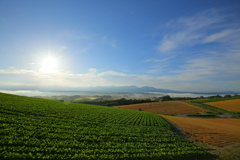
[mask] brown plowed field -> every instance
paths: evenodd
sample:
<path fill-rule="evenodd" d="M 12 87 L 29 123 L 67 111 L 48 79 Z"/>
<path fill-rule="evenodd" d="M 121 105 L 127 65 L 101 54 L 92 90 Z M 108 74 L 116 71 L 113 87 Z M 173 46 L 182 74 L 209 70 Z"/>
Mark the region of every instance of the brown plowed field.
<path fill-rule="evenodd" d="M 115 106 L 115 108 L 121 108 L 133 110 L 139 110 L 140 107 L 142 111 L 143 111 L 155 113 L 162 114 L 187 114 L 192 113 L 190 114 L 199 113 L 203 113 L 207 111 L 203 109 L 198 107 L 193 106 L 181 101 L 168 101 L 166 102 L 161 102 L 147 103 L 135 104 L 131 105 Z"/>
<path fill-rule="evenodd" d="M 204 104 L 210 105 L 216 107 L 218 107 L 224 110 L 232 112 L 240 112 L 240 99 L 235 99 L 231 100 L 227 100 L 223 101 L 209 102 Z"/>
<path fill-rule="evenodd" d="M 161 115 L 165 118 L 169 120 L 184 130 L 184 132 L 194 138 L 194 141 L 199 141 L 205 143 L 214 145 L 218 146 L 222 146 L 235 143 L 240 142 L 240 119 L 231 119 L 233 118 L 225 119 L 221 119 L 217 118 L 213 119 L 209 119 L 189 118 L 183 117 L 169 116 Z"/>

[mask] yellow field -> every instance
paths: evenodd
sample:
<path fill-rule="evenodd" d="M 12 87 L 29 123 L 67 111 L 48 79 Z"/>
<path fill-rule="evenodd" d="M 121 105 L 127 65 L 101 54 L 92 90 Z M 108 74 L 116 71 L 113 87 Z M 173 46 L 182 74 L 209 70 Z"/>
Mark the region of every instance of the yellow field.
<path fill-rule="evenodd" d="M 188 134 L 195 139 L 193 140 L 195 141 L 199 141 L 205 143 L 214 145 L 218 146 L 222 146 L 235 143 L 240 142 L 240 119 L 231 119 L 233 118 L 225 119 L 221 119 L 217 118 L 211 119 L 188 118 L 184 117 L 169 116 L 161 115 L 165 118 L 171 121 L 184 130 L 184 132 Z"/>
<path fill-rule="evenodd" d="M 166 102 L 161 102 L 147 103 L 135 104 L 131 105 L 115 106 L 115 108 L 121 108 L 135 110 L 139 110 L 140 107 L 142 111 L 150 112 L 160 114 L 186 114 L 203 113 L 207 111 L 203 109 L 198 107 L 193 106 L 181 101 L 168 101 Z"/>
<path fill-rule="evenodd" d="M 232 100 L 227 100 L 223 101 L 209 102 L 204 104 L 210 105 L 216 107 L 218 107 L 224 110 L 232 112 L 240 112 L 240 99 L 236 99 Z"/>

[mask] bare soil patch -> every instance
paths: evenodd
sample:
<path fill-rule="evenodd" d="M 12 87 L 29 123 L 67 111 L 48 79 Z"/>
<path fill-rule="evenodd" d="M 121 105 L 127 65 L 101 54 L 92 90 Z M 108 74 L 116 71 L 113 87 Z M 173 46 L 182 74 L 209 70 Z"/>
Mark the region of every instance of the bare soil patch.
<path fill-rule="evenodd" d="M 165 118 L 169 120 L 175 124 L 179 127 L 183 129 L 183 131 L 193 138 L 193 141 L 197 142 L 201 142 L 212 145 L 219 146 L 223 146 L 240 142 L 240 119 L 227 118 L 225 119 L 216 118 L 212 119 L 189 118 L 183 117 L 169 116 L 161 115 Z"/>

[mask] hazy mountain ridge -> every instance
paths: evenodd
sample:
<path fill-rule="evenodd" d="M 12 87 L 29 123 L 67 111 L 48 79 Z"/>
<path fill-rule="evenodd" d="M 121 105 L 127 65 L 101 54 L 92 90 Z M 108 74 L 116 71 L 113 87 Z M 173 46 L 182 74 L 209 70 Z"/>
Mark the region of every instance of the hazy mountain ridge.
<path fill-rule="evenodd" d="M 0 86 L 0 90 L 31 90 L 50 91 L 74 91 L 93 92 L 107 92 L 111 93 L 122 92 L 126 92 L 130 93 L 134 92 L 137 93 L 137 92 L 141 93 L 152 92 L 171 93 L 185 93 L 204 94 L 231 94 L 240 93 L 240 91 L 238 92 L 230 91 L 226 91 L 220 92 L 222 91 L 216 92 L 194 92 L 188 91 L 190 92 L 183 91 L 179 91 L 167 89 L 151 87 L 152 86 L 146 86 L 140 87 L 133 85 L 129 86 L 98 86 L 80 87 L 60 87 L 54 86 L 48 87 L 30 86 L 20 86 L 12 88 L 10 87 L 6 87 Z"/>
<path fill-rule="evenodd" d="M 91 91 L 108 92 L 165 92 L 163 93 L 170 92 L 179 92 L 177 91 L 165 89 L 158 89 L 153 87 L 147 86 L 142 87 L 132 86 L 97 86 L 95 87 L 81 87 L 77 88 L 78 90 L 85 91 Z"/>
<path fill-rule="evenodd" d="M 190 93 L 201 94 L 205 93 L 212 94 L 231 94 L 240 93 L 238 92 L 231 91 L 221 92 L 193 92 L 179 91 L 167 89 L 159 88 L 157 88 L 149 86 L 138 87 L 134 85 L 130 85 L 132 86 L 103 86 L 85 87 L 81 87 L 73 88 L 74 91 L 87 91 L 104 92 L 154 92 L 171 93 Z"/>

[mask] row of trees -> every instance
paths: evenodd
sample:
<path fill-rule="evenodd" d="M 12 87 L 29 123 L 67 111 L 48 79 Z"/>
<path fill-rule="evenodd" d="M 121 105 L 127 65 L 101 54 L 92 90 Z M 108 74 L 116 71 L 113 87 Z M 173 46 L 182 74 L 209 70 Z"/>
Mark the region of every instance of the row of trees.
<path fill-rule="evenodd" d="M 161 101 L 165 101 L 178 100 L 193 100 L 198 98 L 184 97 L 175 97 L 173 98 L 168 95 L 161 97 L 160 98 Z"/>
<path fill-rule="evenodd" d="M 238 97 L 239 95 L 238 94 L 234 94 L 233 96 L 228 94 L 228 95 L 221 96 L 219 95 L 206 97 L 209 98 L 225 98 Z"/>
<path fill-rule="evenodd" d="M 159 100 L 164 101 L 179 100 L 190 100 L 199 99 L 203 99 L 207 98 L 205 99 L 220 98 L 230 98 L 239 97 L 239 95 L 237 94 L 232 95 L 228 94 L 223 96 L 217 95 L 207 97 L 203 97 L 203 96 L 197 98 L 185 97 L 176 97 L 172 98 L 168 95 L 164 96 L 159 98 Z"/>
<path fill-rule="evenodd" d="M 144 103 L 155 102 L 150 99 L 128 99 L 122 98 L 120 99 L 116 100 L 112 100 L 96 101 L 88 101 L 80 102 L 78 103 L 89 104 L 95 105 L 108 106 L 115 106 L 126 105 L 133 104 Z"/>
<path fill-rule="evenodd" d="M 225 98 L 238 97 L 238 94 L 233 95 L 235 96 L 230 95 L 220 96 L 220 95 L 205 97 L 202 96 L 197 98 L 185 97 L 175 97 L 173 98 L 168 95 L 162 97 L 156 98 L 154 99 L 156 100 L 146 99 L 127 99 L 123 98 L 115 100 L 94 100 L 90 101 L 76 102 L 77 103 L 90 104 L 94 105 L 109 106 L 109 107 L 114 106 L 126 105 L 133 104 L 144 103 L 157 102 L 161 100 L 162 101 L 182 100 L 188 100 L 201 99 L 208 98 L 206 99 L 217 98 Z"/>

